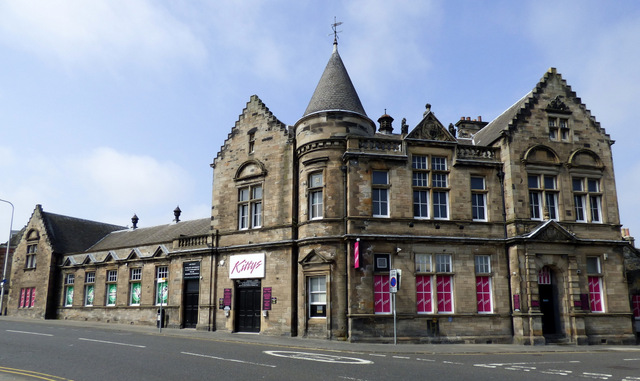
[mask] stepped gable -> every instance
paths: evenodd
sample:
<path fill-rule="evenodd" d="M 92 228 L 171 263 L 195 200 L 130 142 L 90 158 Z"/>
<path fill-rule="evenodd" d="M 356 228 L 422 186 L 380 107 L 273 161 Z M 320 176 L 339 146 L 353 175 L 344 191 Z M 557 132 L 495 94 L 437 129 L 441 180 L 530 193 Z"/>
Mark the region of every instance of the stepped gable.
<path fill-rule="evenodd" d="M 74 253 L 83 252 L 110 233 L 116 231 L 126 229 L 126 227 L 103 223 L 92 221 L 61 215 L 41 211 L 42 217 L 55 253 Z"/>
<path fill-rule="evenodd" d="M 202 219 L 192 220 L 144 228 L 131 229 L 113 232 L 105 237 L 86 251 L 100 251 L 131 247 L 136 247 L 171 241 L 182 236 L 194 236 L 208 234 L 210 231 L 211 218 L 204 218 Z"/>
<path fill-rule="evenodd" d="M 533 90 L 527 94 L 486 126 L 476 133 L 473 138 L 474 145 L 480 145 L 487 146 L 492 144 L 504 134 L 509 131 L 519 122 L 525 119 L 530 113 L 532 107 L 537 104 L 541 94 L 552 77 L 558 77 L 565 89 L 567 96 L 566 102 L 570 100 L 578 104 L 580 109 L 582 109 L 589 118 L 596 129 L 606 135 L 605 131 L 591 114 L 591 113 L 576 95 L 576 94 L 557 71 L 556 68 L 551 67 L 545 74 Z M 560 102 L 559 106 L 565 106 Z"/>
<path fill-rule="evenodd" d="M 288 133 L 287 126 L 276 117 L 274 115 L 259 97 L 254 94 L 250 98 L 231 131 L 228 135 L 213 161 L 212 166 L 215 166 L 217 160 L 223 157 L 228 145 L 227 143 L 236 135 L 238 126 L 240 124 L 247 114 L 248 109 L 252 106 L 256 106 L 256 108 L 261 109 L 266 117 L 269 130 L 278 129 L 286 135 Z"/>
<path fill-rule="evenodd" d="M 325 111 L 348 111 L 367 116 L 338 51 L 336 42 L 334 42 L 333 52 L 310 101 L 303 117 L 316 112 Z"/>

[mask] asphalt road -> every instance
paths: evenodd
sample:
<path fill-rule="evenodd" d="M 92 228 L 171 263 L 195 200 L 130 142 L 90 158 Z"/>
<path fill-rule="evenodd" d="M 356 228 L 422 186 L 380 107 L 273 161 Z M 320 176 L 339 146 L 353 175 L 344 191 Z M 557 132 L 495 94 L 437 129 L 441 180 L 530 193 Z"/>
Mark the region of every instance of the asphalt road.
<path fill-rule="evenodd" d="M 312 341 L 287 338 L 272 339 L 257 335 L 224 335 L 184 330 L 164 330 L 162 334 L 151 328 L 133 328 L 126 326 L 77 324 L 57 321 L 26 321 L 0 319 L 0 380 L 266 380 L 500 380 L 504 379 L 533 380 L 605 380 L 640 381 L 640 347 L 537 347 L 478 345 L 429 346 L 421 345 L 366 345 Z"/>

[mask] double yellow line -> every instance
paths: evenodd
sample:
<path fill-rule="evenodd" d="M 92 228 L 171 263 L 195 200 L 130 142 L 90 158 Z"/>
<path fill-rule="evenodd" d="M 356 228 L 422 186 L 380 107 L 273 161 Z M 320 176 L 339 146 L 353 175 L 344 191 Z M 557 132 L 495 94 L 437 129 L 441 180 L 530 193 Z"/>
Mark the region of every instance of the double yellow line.
<path fill-rule="evenodd" d="M 38 379 L 50 381 L 58 381 L 62 380 L 67 381 L 71 380 L 64 378 L 46 374 L 27 370 L 13 368 L 3 367 L 0 366 L 0 379 L 2 379 L 1 373 L 5 373 L 12 374 L 21 375 L 26 377 Z"/>

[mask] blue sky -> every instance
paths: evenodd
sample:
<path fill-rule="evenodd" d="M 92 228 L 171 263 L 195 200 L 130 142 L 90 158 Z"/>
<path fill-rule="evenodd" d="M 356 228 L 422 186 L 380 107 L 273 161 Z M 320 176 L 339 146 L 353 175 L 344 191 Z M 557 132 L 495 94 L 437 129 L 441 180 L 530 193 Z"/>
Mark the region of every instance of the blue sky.
<path fill-rule="evenodd" d="M 556 67 L 616 143 L 613 148 L 622 223 L 640 237 L 640 162 L 637 137 L 640 83 L 640 1 L 446 1 L 442 0 L 264 1 L 58 0 L 0 1 L 0 198 L 15 203 L 14 230 L 25 225 L 37 203 L 49 212 L 129 226 L 132 214 L 138 214 L 140 227 L 172 222 L 174 207 L 181 206 L 183 220 L 210 216 L 212 173 L 210 165 L 251 95 L 257 94 L 281 121 L 292 126 L 302 115 L 332 51 L 331 24 L 335 17 L 340 21 L 339 50 L 368 115 L 375 120 L 386 111 L 396 119 L 396 129 L 404 117 L 411 128 L 420 120 L 427 102 L 443 124 L 454 123 L 463 116 L 492 120 L 533 88 L 549 67 Z M 7 240 L 10 206 L 0 203 L 0 242 Z"/>

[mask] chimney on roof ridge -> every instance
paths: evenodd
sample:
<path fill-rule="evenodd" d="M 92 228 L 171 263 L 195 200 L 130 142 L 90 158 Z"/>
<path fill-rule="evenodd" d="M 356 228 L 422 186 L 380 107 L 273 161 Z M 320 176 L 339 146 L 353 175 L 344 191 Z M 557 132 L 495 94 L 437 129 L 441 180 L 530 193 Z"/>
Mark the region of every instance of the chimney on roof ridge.
<path fill-rule="evenodd" d="M 139 220 L 139 219 L 135 213 L 131 219 L 132 224 L 132 228 L 133 230 L 137 229 L 137 224 Z"/>
<path fill-rule="evenodd" d="M 179 216 L 180 218 L 181 211 L 178 205 L 174 210 L 174 218 L 175 216 L 174 222 L 178 223 L 179 222 L 180 222 Z"/>
<path fill-rule="evenodd" d="M 458 138 L 470 139 L 481 129 L 489 123 L 487 122 L 483 122 L 481 116 L 479 116 L 475 119 L 471 120 L 471 117 L 466 116 L 462 116 L 458 122 L 454 125 L 457 127 L 458 134 Z"/>

